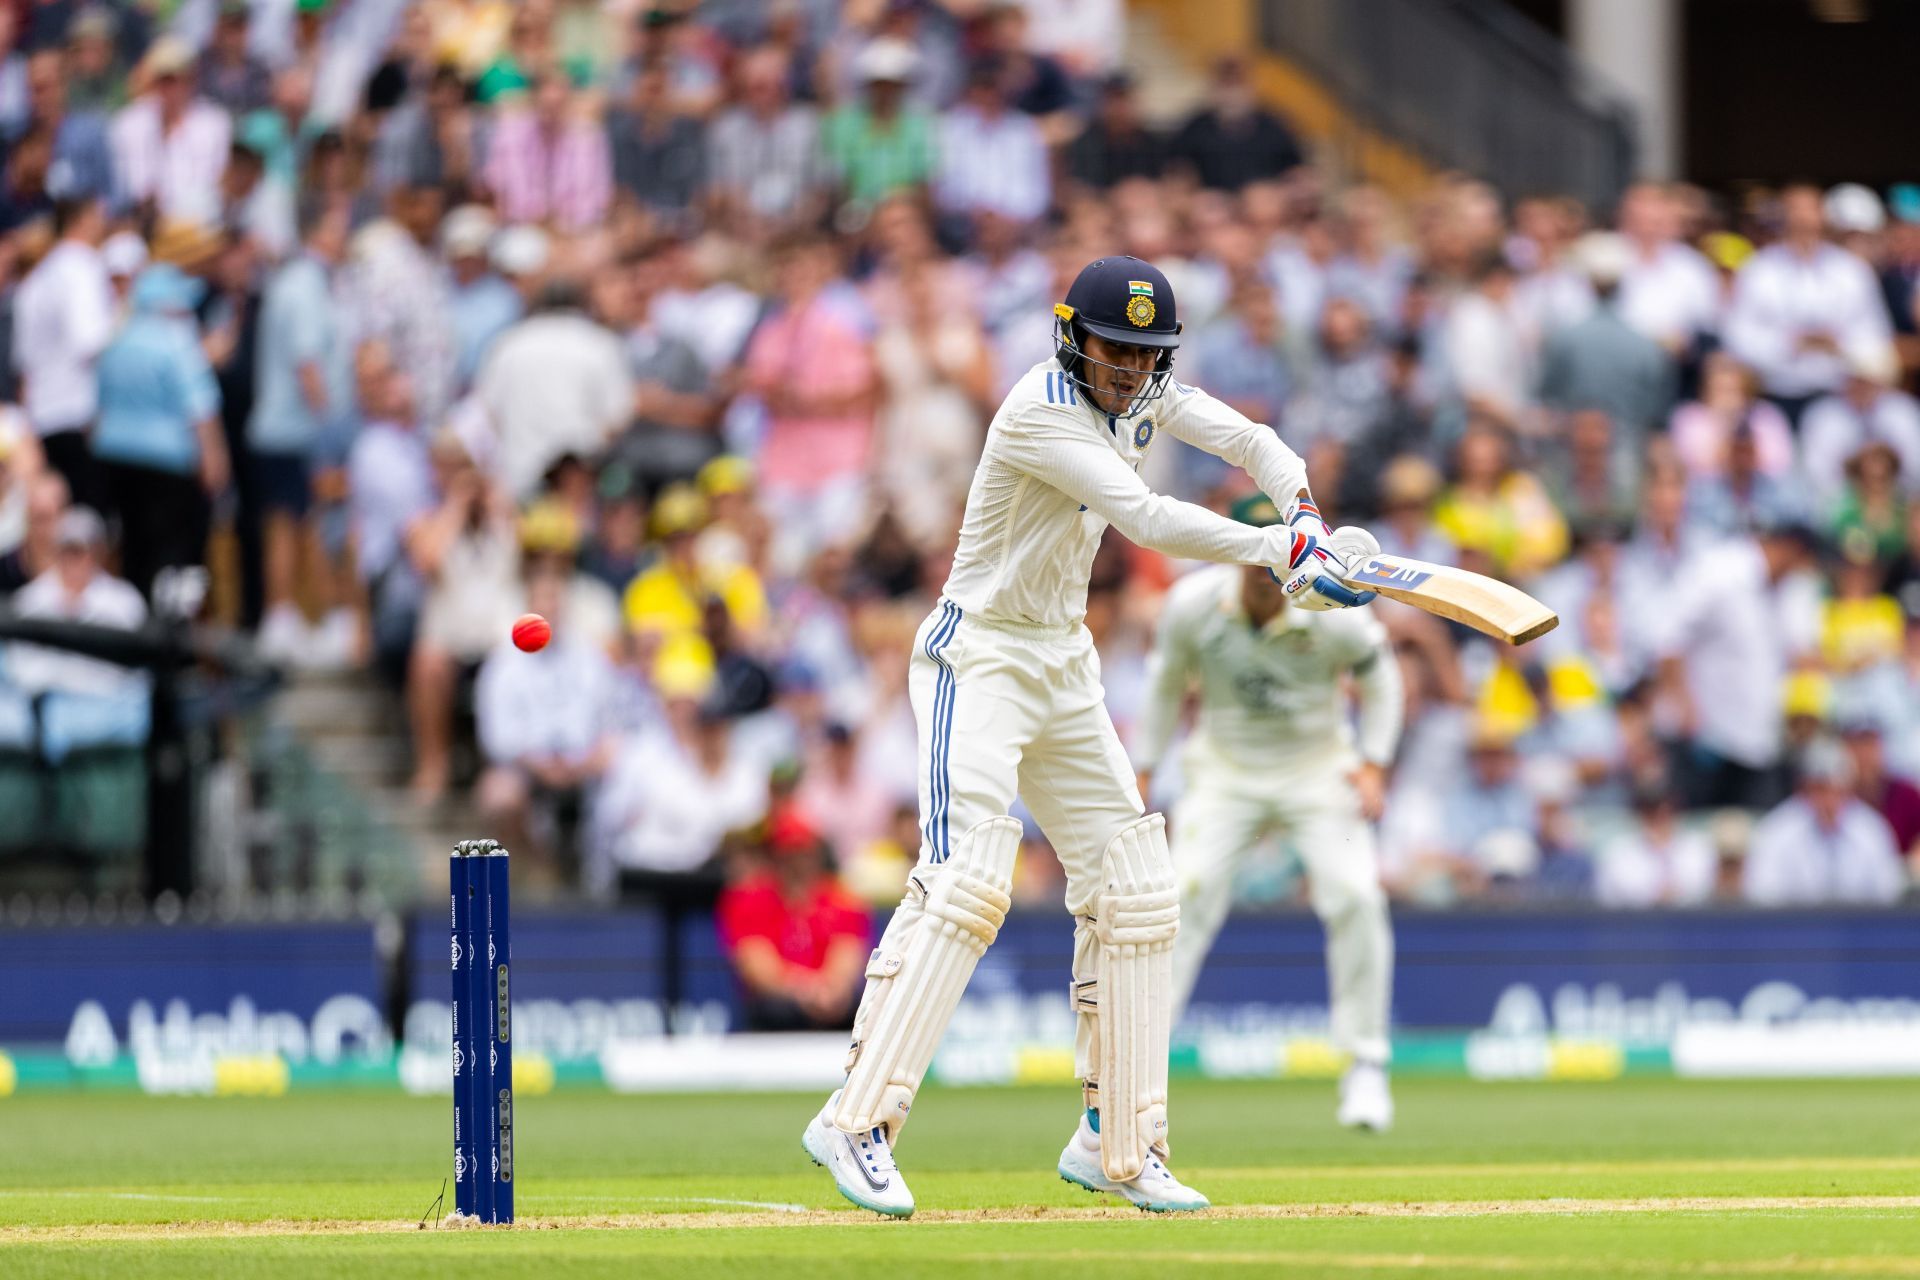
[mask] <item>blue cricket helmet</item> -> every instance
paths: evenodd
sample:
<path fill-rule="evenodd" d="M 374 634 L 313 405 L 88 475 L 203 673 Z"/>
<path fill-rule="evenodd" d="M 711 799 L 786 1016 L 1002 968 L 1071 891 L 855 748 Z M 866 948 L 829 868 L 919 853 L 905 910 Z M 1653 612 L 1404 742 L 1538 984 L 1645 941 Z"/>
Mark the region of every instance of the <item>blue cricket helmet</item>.
<path fill-rule="evenodd" d="M 1112 256 L 1095 260 L 1080 271 L 1062 302 L 1055 305 L 1056 358 L 1071 378 L 1091 395 L 1084 373 L 1088 364 L 1102 364 L 1085 353 L 1084 340 L 1088 333 L 1114 343 L 1157 349 L 1160 353 L 1146 387 L 1134 397 L 1129 412 L 1164 394 L 1181 330 L 1173 290 L 1165 275 L 1151 264 L 1132 256 Z"/>

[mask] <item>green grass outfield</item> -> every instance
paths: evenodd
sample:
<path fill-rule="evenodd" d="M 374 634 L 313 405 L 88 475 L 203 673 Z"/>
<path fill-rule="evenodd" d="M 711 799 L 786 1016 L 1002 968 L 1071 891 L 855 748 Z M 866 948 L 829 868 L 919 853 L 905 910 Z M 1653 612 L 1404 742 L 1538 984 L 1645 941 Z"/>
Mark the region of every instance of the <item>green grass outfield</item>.
<path fill-rule="evenodd" d="M 1382 1138 L 1336 1130 L 1328 1084 L 1179 1083 L 1173 1111 L 1176 1168 L 1215 1199 L 1211 1215 L 1151 1219 L 1060 1183 L 1052 1166 L 1076 1116 L 1072 1088 L 926 1090 L 901 1153 L 922 1213 L 898 1224 L 849 1208 L 799 1150 L 798 1134 L 817 1098 L 797 1095 L 634 1097 L 575 1091 L 521 1099 L 517 1128 L 520 1224 L 513 1229 L 416 1230 L 450 1164 L 450 1102 L 354 1091 L 267 1099 L 156 1099 L 120 1094 L 23 1095 L 0 1101 L 0 1276 L 222 1277 L 227 1276 L 637 1276 L 814 1277 L 1202 1275 L 1385 1277 L 1688 1276 L 1920 1276 L 1920 1086 L 1908 1081 L 1507 1084 L 1408 1079 L 1398 1085 L 1399 1127 Z"/>

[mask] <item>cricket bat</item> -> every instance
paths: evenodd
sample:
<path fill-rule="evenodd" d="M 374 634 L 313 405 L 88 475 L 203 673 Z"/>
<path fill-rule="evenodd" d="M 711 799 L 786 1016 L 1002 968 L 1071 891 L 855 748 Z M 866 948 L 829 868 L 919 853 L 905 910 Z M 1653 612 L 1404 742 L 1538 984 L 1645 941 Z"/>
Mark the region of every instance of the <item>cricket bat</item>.
<path fill-rule="evenodd" d="M 1373 590 L 1380 595 L 1463 624 L 1518 647 L 1554 629 L 1559 620 L 1556 613 L 1518 588 L 1493 578 L 1454 567 L 1397 556 L 1380 555 L 1368 558 L 1340 580 L 1352 588 Z"/>

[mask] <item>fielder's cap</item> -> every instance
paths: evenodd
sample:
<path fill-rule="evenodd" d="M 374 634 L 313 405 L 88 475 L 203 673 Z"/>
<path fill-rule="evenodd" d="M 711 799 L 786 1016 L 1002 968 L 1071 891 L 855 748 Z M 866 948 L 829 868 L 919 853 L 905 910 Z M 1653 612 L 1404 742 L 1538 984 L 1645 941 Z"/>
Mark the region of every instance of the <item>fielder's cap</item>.
<path fill-rule="evenodd" d="M 1113 342 L 1165 349 L 1177 348 L 1180 331 L 1172 285 L 1157 267 L 1134 256 L 1113 256 L 1095 260 L 1079 272 L 1062 304 L 1056 305 L 1056 316 L 1079 324 L 1093 334 Z"/>
<path fill-rule="evenodd" d="M 491 261 L 496 269 L 508 276 L 534 275 L 543 270 L 549 261 L 550 243 L 546 233 L 536 226 L 516 225 L 499 232 L 492 242 Z"/>
<path fill-rule="evenodd" d="M 1837 233 L 1874 233 L 1883 229 L 1886 219 L 1885 209 L 1879 197 L 1870 189 L 1858 183 L 1843 183 L 1831 188 L 1826 194 L 1823 204 L 1826 220 Z"/>
<path fill-rule="evenodd" d="M 867 44 L 856 57 L 854 68 L 861 83 L 907 83 L 915 76 L 920 64 L 920 55 L 913 45 L 905 40 L 893 37 L 882 37 Z"/>
<path fill-rule="evenodd" d="M 448 213 L 441 226 L 441 243 L 444 254 L 449 258 L 478 257 L 485 256 L 497 230 L 497 222 L 492 212 L 483 206 L 469 204 L 457 207 Z"/>
<path fill-rule="evenodd" d="M 1241 523 L 1256 527 L 1266 527 L 1282 523 L 1282 514 L 1272 500 L 1264 493 L 1256 492 L 1238 499 L 1229 510 L 1231 518 Z"/>
<path fill-rule="evenodd" d="M 101 516 L 90 507 L 77 506 L 69 509 L 59 517 L 55 527 L 55 547 L 60 548 L 93 548 L 103 545 L 106 539 L 106 528 Z"/>
<path fill-rule="evenodd" d="M 121 231 L 108 238 L 101 247 L 101 255 L 108 274 L 115 277 L 130 277 L 138 274 L 149 261 L 148 246 L 142 237 L 132 231 Z"/>
<path fill-rule="evenodd" d="M 691 485 L 681 483 L 668 486 L 657 496 L 652 513 L 652 528 L 656 537 L 665 538 L 697 532 L 707 520 L 707 504 L 699 491 Z"/>

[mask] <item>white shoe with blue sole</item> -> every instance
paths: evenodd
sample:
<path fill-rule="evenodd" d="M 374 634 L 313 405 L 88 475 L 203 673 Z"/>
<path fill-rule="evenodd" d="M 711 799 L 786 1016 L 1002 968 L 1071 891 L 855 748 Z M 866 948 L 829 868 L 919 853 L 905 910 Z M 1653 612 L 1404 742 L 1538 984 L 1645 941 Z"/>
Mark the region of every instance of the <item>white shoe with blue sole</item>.
<path fill-rule="evenodd" d="M 1129 1182 L 1114 1182 L 1106 1176 L 1102 1163 L 1099 1135 L 1084 1114 L 1075 1132 L 1063 1151 L 1057 1168 L 1062 1179 L 1092 1192 L 1117 1195 L 1144 1211 L 1158 1213 L 1193 1212 L 1208 1209 L 1211 1203 L 1204 1195 L 1180 1182 L 1157 1155 L 1150 1154 L 1140 1175 Z"/>
<path fill-rule="evenodd" d="M 831 1117 L 840 1095 L 836 1092 L 803 1132 L 802 1146 L 811 1159 L 831 1173 L 842 1196 L 857 1206 L 887 1216 L 905 1218 L 914 1213 L 915 1202 L 893 1159 L 885 1128 L 876 1127 L 863 1134 L 851 1134 L 834 1127 Z"/>

